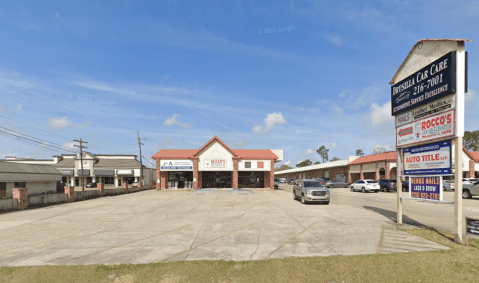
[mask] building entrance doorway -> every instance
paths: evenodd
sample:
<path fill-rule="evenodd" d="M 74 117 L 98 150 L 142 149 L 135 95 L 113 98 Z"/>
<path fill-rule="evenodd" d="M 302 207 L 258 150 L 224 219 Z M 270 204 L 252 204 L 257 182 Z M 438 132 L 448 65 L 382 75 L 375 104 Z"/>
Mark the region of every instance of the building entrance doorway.
<path fill-rule="evenodd" d="M 217 172 L 203 171 L 202 174 L 202 188 L 231 188 L 232 186 L 231 178 L 232 176 L 232 172 L 228 171 L 221 171 Z"/>

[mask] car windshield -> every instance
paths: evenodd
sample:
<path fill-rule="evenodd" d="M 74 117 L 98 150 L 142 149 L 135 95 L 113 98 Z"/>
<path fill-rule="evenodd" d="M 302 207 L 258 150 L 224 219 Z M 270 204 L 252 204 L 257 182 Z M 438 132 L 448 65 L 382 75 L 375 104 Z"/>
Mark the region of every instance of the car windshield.
<path fill-rule="evenodd" d="M 304 182 L 304 186 L 305 188 L 310 187 L 321 187 L 321 186 L 320 182 L 314 181 L 310 181 L 308 182 Z"/>

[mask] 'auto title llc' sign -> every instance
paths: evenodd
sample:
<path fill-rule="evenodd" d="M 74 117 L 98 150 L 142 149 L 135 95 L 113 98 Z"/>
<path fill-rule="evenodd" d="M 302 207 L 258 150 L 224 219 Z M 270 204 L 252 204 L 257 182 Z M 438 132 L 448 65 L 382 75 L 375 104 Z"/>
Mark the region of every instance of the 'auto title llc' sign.
<path fill-rule="evenodd" d="M 403 80 L 395 84 L 391 87 L 392 115 L 394 116 L 439 98 L 455 92 L 456 84 L 456 52 L 450 52 L 418 71 L 409 76 Z"/>
<path fill-rule="evenodd" d="M 440 200 L 441 186 L 441 176 L 435 176 L 433 177 L 410 177 L 410 196 L 413 198 L 420 198 L 425 199 Z"/>
<path fill-rule="evenodd" d="M 451 174 L 451 140 L 429 144 L 417 147 L 407 148 L 404 151 L 404 169 L 405 175 L 433 174 Z"/>

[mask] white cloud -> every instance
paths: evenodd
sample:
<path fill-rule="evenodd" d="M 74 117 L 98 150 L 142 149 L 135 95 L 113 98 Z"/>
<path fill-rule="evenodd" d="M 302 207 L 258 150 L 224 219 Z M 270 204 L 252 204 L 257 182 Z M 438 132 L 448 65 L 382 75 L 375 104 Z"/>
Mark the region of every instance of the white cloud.
<path fill-rule="evenodd" d="M 311 149 L 307 149 L 304 154 L 307 155 L 311 155 L 315 153 L 315 151 Z"/>
<path fill-rule="evenodd" d="M 389 101 L 381 106 L 376 103 L 372 103 L 370 107 L 370 115 L 371 121 L 373 125 L 385 124 L 386 123 L 394 122 L 394 118 L 391 114 L 391 102 Z"/>
<path fill-rule="evenodd" d="M 465 95 L 465 100 L 466 106 L 470 106 L 475 104 L 476 99 L 477 95 L 477 92 L 475 90 L 471 89 L 469 89 L 467 93 Z"/>
<path fill-rule="evenodd" d="M 347 91 L 345 90 L 343 91 L 339 94 L 340 99 L 341 98 L 343 98 L 347 95 Z"/>
<path fill-rule="evenodd" d="M 173 143 L 175 139 L 175 137 L 174 136 L 170 136 L 172 137 L 165 138 L 158 142 L 158 145 L 161 146 L 166 146 L 172 144 L 173 144 Z"/>
<path fill-rule="evenodd" d="M 338 114 L 339 115 L 343 115 L 344 111 L 342 110 L 344 109 L 338 106 L 334 105 L 331 108 L 331 110 Z"/>
<path fill-rule="evenodd" d="M 61 146 L 68 149 L 75 149 L 77 148 L 73 145 L 77 144 L 73 142 L 68 142 L 70 143 L 65 143 Z"/>
<path fill-rule="evenodd" d="M 52 116 L 47 122 L 47 126 L 51 128 L 61 130 L 73 127 L 84 127 L 92 123 L 91 121 L 82 123 L 80 124 L 71 123 L 68 119 L 67 117 L 57 118 L 53 118 Z"/>
<path fill-rule="evenodd" d="M 264 133 L 269 132 L 274 129 L 277 125 L 286 124 L 287 124 L 281 112 L 275 112 L 273 113 L 269 113 L 264 120 L 264 125 L 254 125 L 253 128 L 253 132 L 256 133 Z"/>
<path fill-rule="evenodd" d="M 292 161 L 288 161 L 283 163 L 286 165 L 289 165 L 291 162 Z"/>
<path fill-rule="evenodd" d="M 19 112 L 23 111 L 23 105 L 20 103 L 19 103 L 14 107 L 8 107 L 1 105 L 0 106 L 0 112 L 6 113 L 9 114 L 15 114 Z"/>
<path fill-rule="evenodd" d="M 236 148 L 240 149 L 243 148 L 245 141 L 245 139 L 238 141 L 234 144 Z"/>
<path fill-rule="evenodd" d="M 192 125 L 189 123 L 184 123 L 177 120 L 177 118 L 181 118 L 181 115 L 177 114 L 174 114 L 173 116 L 165 120 L 165 121 L 163 124 L 166 126 L 177 126 L 185 128 L 190 128 Z"/>
<path fill-rule="evenodd" d="M 344 46 L 345 44 L 345 40 L 339 36 L 338 35 L 322 33 L 321 36 L 329 41 L 333 44 L 337 46 Z"/>
<path fill-rule="evenodd" d="M 335 142 L 331 142 L 329 146 L 331 148 L 337 148 L 338 146 L 339 145 Z"/>
<path fill-rule="evenodd" d="M 375 147 L 371 149 L 372 154 L 382 153 L 388 151 L 390 151 L 389 146 L 385 146 L 377 145 Z"/>

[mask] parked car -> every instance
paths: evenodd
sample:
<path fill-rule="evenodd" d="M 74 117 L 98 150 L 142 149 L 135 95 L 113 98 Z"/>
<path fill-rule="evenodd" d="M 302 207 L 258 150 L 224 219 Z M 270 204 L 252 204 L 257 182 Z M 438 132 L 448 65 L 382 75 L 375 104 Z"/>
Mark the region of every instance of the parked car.
<path fill-rule="evenodd" d="M 344 182 L 346 181 L 336 180 L 330 180 L 325 182 L 324 186 L 328 188 L 334 188 L 332 187 L 339 188 L 344 188 L 348 187 L 348 183 Z"/>
<path fill-rule="evenodd" d="M 479 196 L 479 181 L 472 184 L 467 184 L 463 185 L 463 189 L 462 196 L 464 199 L 469 199 L 473 197 L 471 196 Z"/>
<path fill-rule="evenodd" d="M 454 185 L 454 180 L 443 180 L 443 189 L 444 191 L 451 190 L 453 191 L 454 189 L 455 183 Z"/>
<path fill-rule="evenodd" d="M 287 180 L 284 178 L 280 178 L 280 183 L 287 183 Z"/>
<path fill-rule="evenodd" d="M 353 192 L 357 190 L 364 192 L 363 193 L 367 192 L 372 191 L 376 193 L 379 191 L 380 187 L 378 181 L 376 181 L 371 179 L 367 179 L 365 180 L 359 180 L 351 184 L 350 188 L 351 192 Z"/>
<path fill-rule="evenodd" d="M 378 182 L 381 190 L 385 192 L 390 192 L 388 191 L 392 190 L 396 191 L 397 189 L 396 180 L 390 179 L 380 179 Z"/>
<path fill-rule="evenodd" d="M 295 178 L 291 178 L 288 180 L 288 184 L 294 185 L 296 180 Z"/>
<path fill-rule="evenodd" d="M 409 179 L 404 180 L 406 181 L 402 181 L 402 191 L 404 192 L 408 192 L 409 190 Z"/>
<path fill-rule="evenodd" d="M 89 183 L 84 187 L 89 188 L 96 188 L 97 187 L 97 183 L 93 182 L 94 183 Z"/>
<path fill-rule="evenodd" d="M 280 179 L 274 179 L 274 188 L 277 189 L 278 189 L 280 181 Z"/>
<path fill-rule="evenodd" d="M 314 179 L 302 179 L 298 185 L 293 186 L 293 194 L 294 200 L 300 199 L 303 204 L 306 204 L 310 202 L 321 202 L 326 204 L 330 204 L 330 192 L 328 188 L 323 187 L 319 181 Z"/>

